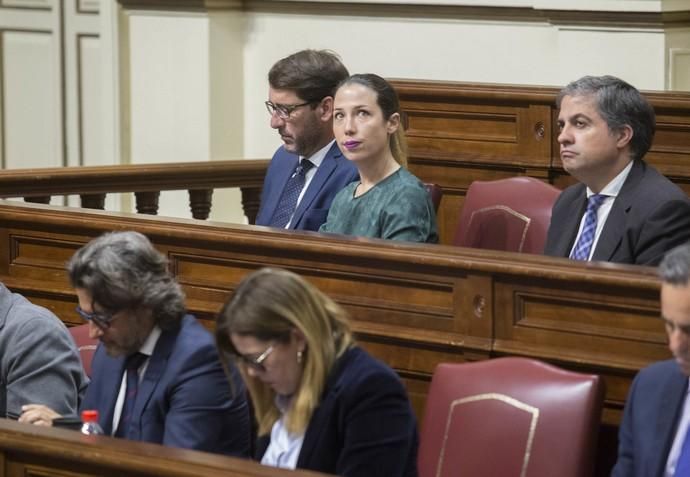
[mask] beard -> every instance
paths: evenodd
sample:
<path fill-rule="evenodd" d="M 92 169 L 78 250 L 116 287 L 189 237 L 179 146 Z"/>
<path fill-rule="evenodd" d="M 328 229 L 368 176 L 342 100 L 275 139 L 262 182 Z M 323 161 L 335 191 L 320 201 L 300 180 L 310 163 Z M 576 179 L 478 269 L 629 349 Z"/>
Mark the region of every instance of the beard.
<path fill-rule="evenodd" d="M 284 148 L 288 151 L 301 156 L 308 157 L 312 155 L 321 145 L 321 140 L 324 136 L 323 131 L 324 124 L 316 118 L 315 114 L 308 114 L 305 118 L 301 132 L 292 136 L 287 140 L 284 139 Z M 279 131 L 280 134 L 283 135 L 283 131 Z"/>

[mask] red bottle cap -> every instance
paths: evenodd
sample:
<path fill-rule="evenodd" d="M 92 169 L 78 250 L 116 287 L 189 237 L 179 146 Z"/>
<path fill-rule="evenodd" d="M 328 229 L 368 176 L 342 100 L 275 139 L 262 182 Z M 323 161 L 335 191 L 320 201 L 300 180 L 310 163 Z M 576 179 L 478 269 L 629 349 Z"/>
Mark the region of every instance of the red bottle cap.
<path fill-rule="evenodd" d="M 81 416 L 83 422 L 97 422 L 99 417 L 99 414 L 97 410 L 86 410 L 82 411 Z"/>

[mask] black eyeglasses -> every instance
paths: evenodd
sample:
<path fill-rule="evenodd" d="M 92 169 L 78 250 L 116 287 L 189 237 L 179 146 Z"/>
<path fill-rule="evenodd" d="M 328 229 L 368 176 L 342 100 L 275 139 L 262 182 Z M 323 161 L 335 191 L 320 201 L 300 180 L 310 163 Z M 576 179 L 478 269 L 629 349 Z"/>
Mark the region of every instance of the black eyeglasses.
<path fill-rule="evenodd" d="M 263 372 L 267 370 L 266 369 L 263 363 L 272 352 L 274 348 L 271 344 L 265 351 L 255 358 L 250 356 L 242 355 L 238 354 L 237 358 L 243 362 L 243 363 L 257 371 Z"/>
<path fill-rule="evenodd" d="M 270 115 L 277 114 L 279 118 L 286 120 L 290 118 L 291 114 L 297 109 L 304 106 L 311 104 L 311 102 L 307 102 L 296 104 L 291 105 L 279 104 L 275 104 L 270 101 L 266 101 L 265 105 Z"/>
<path fill-rule="evenodd" d="M 89 321 L 93 321 L 94 324 L 103 330 L 109 329 L 110 325 L 114 318 L 114 314 L 109 313 L 105 312 L 97 312 L 89 313 L 85 311 L 79 306 L 77 306 L 76 311 L 84 320 Z"/>

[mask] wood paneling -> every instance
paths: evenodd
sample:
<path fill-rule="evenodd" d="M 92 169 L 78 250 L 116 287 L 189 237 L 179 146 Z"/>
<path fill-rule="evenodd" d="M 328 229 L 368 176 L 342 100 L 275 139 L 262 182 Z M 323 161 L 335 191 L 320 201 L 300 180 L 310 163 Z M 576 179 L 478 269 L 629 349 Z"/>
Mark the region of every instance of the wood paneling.
<path fill-rule="evenodd" d="M 578 371 L 602 374 L 608 386 L 602 427 L 613 439 L 629 385 L 636 371 L 650 362 L 669 358 L 658 302 L 659 283 L 653 268 L 610 264 L 582 263 L 555 258 L 424 244 L 409 244 L 357 238 L 334 238 L 313 233 L 279 231 L 267 228 L 83 211 L 54 207 L 0 202 L 0 280 L 12 289 L 49 308 L 69 324 L 78 320 L 72 308 L 77 304 L 62 267 L 71 253 L 91 238 L 109 230 L 135 229 L 144 233 L 169 257 L 171 268 L 187 294 L 189 307 L 211 330 L 215 314 L 247 273 L 262 266 L 278 266 L 300 273 L 345 306 L 351 314 L 360 344 L 395 368 L 405 381 L 418 416 L 422 417 L 428 383 L 437 363 L 447 361 L 472 361 L 507 355 L 530 356 Z M 616 445 L 608 440 L 606 458 L 610 461 Z"/>
<path fill-rule="evenodd" d="M 562 259 L 422 244 L 407 244 L 353 238 L 339 239 L 308 233 L 275 231 L 264 227 L 237 226 L 119 214 L 0 202 L 0 278 L 8 285 L 51 306 L 65 322 L 75 322 L 74 312 L 65 302 L 74 301 L 63 267 L 71 253 L 91 238 L 109 230 L 135 229 L 147 234 L 170 259 L 171 268 L 188 294 L 190 308 L 212 327 L 212 318 L 246 273 L 263 266 L 280 266 L 300 273 L 349 309 L 362 342 L 401 372 L 419 391 L 429 379 L 436 363 L 446 360 L 465 361 L 507 354 L 532 356 L 575 368 L 630 378 L 641 366 L 669 356 L 659 315 L 658 281 L 652 268 L 617 265 L 579 264 Z M 625 395 L 614 395 L 614 401 L 619 404 Z"/>

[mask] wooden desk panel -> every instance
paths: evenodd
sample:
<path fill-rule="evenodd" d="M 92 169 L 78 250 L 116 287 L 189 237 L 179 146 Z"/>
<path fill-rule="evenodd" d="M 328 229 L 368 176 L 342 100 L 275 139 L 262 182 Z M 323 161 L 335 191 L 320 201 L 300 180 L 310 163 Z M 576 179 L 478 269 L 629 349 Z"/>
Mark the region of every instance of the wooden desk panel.
<path fill-rule="evenodd" d="M 659 313 L 659 282 L 653 268 L 611 264 L 577 263 L 564 259 L 423 244 L 408 244 L 356 238 L 340 238 L 306 232 L 291 232 L 258 227 L 159 218 L 0 202 L 0 279 L 12 289 L 49 308 L 69 324 L 79 320 L 72 308 L 77 304 L 63 268 L 72 251 L 104 231 L 134 229 L 146 234 L 170 260 L 171 268 L 187 293 L 189 309 L 211 330 L 216 313 L 248 272 L 263 266 L 278 266 L 300 273 L 338 301 L 350 312 L 360 344 L 390 365 L 402 376 L 421 421 L 430 377 L 439 362 L 473 361 L 507 355 L 529 356 L 577 371 L 601 374 L 608 385 L 602 424 L 614 434 L 632 377 L 637 370 L 651 362 L 670 357 Z M 616 444 L 607 443 L 609 461 Z"/>

